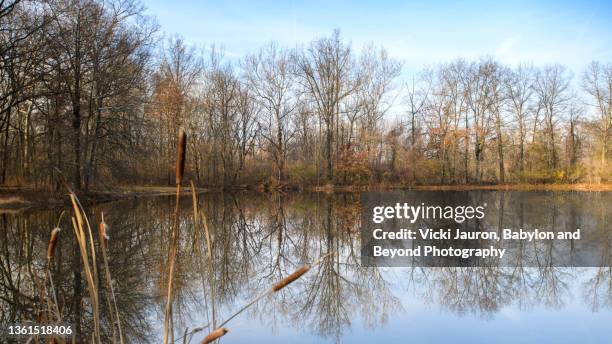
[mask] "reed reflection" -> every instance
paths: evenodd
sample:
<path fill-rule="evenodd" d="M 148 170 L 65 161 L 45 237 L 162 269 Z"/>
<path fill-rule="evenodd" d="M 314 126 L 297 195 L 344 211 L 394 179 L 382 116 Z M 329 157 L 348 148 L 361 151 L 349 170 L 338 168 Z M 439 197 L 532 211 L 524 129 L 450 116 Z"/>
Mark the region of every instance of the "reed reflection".
<path fill-rule="evenodd" d="M 212 248 L 212 275 L 209 270 L 207 239 L 202 226 L 194 226 L 192 205 L 187 197 L 182 202 L 180 225 L 181 231 L 175 279 L 174 327 L 181 333 L 185 328 L 221 321 L 245 301 L 259 294 L 303 264 L 330 254 L 321 264 L 288 287 L 250 309 L 244 321 L 254 321 L 273 332 L 276 328 L 293 327 L 338 342 L 356 322 L 368 328 L 382 327 L 396 315 L 411 311 L 404 307 L 408 298 L 414 298 L 435 304 L 448 312 L 487 318 L 512 305 L 526 311 L 536 306 L 561 308 L 571 296 L 569 290 L 577 287 L 583 302 L 596 312 L 612 306 L 612 268 L 555 268 L 550 265 L 554 242 L 544 243 L 536 249 L 539 266 L 531 267 L 524 261 L 534 259 L 527 246 L 523 255 L 515 255 L 512 267 L 430 268 L 366 268 L 360 266 L 360 207 L 358 194 L 306 194 L 200 194 L 199 208 L 206 217 Z M 91 222 L 97 222 L 102 211 L 109 226 L 108 261 L 125 336 L 131 342 L 157 342 L 164 315 L 164 297 L 173 199 L 152 198 L 100 205 L 91 209 Z M 40 321 L 45 317 L 44 288 L 46 248 L 50 230 L 56 226 L 60 210 L 3 214 L 0 218 L 0 322 Z M 490 204 L 484 226 L 534 228 L 593 226 L 608 249 L 601 259 L 609 259 L 612 236 L 607 221 L 612 204 L 611 197 L 605 193 L 551 193 L 487 192 L 473 195 Z M 77 342 L 88 338 L 93 330 L 89 300 L 73 233 L 67 215 L 59 224 L 63 229 L 51 269 L 57 289 L 60 310 L 64 318 L 78 326 Z M 113 338 L 112 319 L 103 317 L 100 322 L 103 338 Z M 210 307 L 215 307 L 214 319 L 206 318 Z M 102 296 L 108 293 L 100 273 Z M 101 302 L 102 314 L 108 314 L 105 302 Z"/>

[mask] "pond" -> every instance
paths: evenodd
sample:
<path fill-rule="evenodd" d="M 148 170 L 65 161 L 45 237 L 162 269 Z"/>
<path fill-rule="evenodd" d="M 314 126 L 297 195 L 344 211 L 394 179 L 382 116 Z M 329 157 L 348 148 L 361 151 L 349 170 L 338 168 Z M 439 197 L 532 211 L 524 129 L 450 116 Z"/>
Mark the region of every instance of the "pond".
<path fill-rule="evenodd" d="M 362 267 L 360 259 L 360 198 L 358 193 L 221 194 L 199 194 L 198 206 L 206 218 L 212 244 L 212 274 L 210 268 L 204 225 L 194 225 L 191 197 L 182 197 L 179 226 L 180 240 L 174 286 L 175 301 L 173 321 L 177 343 L 185 329 L 220 322 L 302 265 L 326 257 L 299 279 L 282 290 L 266 297 L 227 324 L 230 331 L 221 341 L 225 343 L 373 343 L 447 343 L 450 339 L 458 343 L 577 343 L 609 343 L 612 314 L 612 267 L 575 268 L 543 266 L 485 267 Z M 92 335 L 92 310 L 80 254 L 70 220 L 71 208 L 11 212 L 0 215 L 0 324 L 38 320 L 47 305 L 44 301 L 47 291 L 47 245 L 51 230 L 59 223 L 62 230 L 50 269 L 60 313 L 65 322 L 74 324 L 78 342 Z M 97 228 L 102 212 L 109 227 L 108 264 L 125 342 L 159 343 L 163 332 L 168 253 L 174 212 L 174 197 L 152 197 L 103 204 L 86 207 L 93 229 L 94 241 L 98 247 Z M 471 191 L 487 201 L 496 226 L 521 223 L 524 227 L 590 226 L 606 233 L 605 240 L 612 244 L 612 192 Z M 103 342 L 111 342 L 112 330 L 102 257 L 98 253 L 97 268 Z M 193 336 L 191 343 L 198 343 L 209 330 L 203 330 Z"/>

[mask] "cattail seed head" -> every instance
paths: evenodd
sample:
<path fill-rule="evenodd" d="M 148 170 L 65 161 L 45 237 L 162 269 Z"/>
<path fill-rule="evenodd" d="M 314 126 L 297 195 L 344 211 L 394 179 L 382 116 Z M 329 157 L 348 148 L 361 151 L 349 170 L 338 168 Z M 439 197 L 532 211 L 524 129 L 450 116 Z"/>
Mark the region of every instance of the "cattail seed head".
<path fill-rule="evenodd" d="M 105 246 L 108 240 L 110 239 L 107 233 L 108 226 L 107 225 L 104 221 L 103 217 L 102 220 L 99 225 L 99 237 L 103 245 Z"/>
<path fill-rule="evenodd" d="M 281 289 L 285 287 L 299 278 L 304 274 L 309 271 L 310 267 L 307 263 L 301 267 L 294 272 L 277 283 L 272 288 L 274 292 L 276 292 Z"/>
<path fill-rule="evenodd" d="M 178 140 L 178 152 L 176 164 L 176 185 L 180 185 L 182 181 L 184 173 L 186 154 L 186 141 L 187 139 L 185 131 L 182 128 L 179 133 Z"/>
<path fill-rule="evenodd" d="M 205 337 L 201 343 L 202 344 L 206 344 L 210 343 L 219 338 L 223 336 L 230 330 L 224 327 L 220 328 L 216 329 L 210 333 Z"/>
<path fill-rule="evenodd" d="M 47 253 L 47 259 L 50 261 L 52 259 L 57 242 L 58 237 L 59 233 L 62 230 L 58 227 L 57 227 L 53 229 L 51 233 L 51 237 L 49 241 Z"/>

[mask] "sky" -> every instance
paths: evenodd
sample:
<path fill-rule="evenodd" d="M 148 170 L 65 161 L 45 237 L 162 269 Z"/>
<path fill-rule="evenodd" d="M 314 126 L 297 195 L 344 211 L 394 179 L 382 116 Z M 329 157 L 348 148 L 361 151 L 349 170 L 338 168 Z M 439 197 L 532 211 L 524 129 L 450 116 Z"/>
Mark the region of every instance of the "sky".
<path fill-rule="evenodd" d="M 238 59 L 245 55 L 256 51 L 268 42 L 275 41 L 287 47 L 303 46 L 315 39 L 330 35 L 335 28 L 340 29 L 341 35 L 357 52 L 368 42 L 386 48 L 390 55 L 404 62 L 404 73 L 415 74 L 424 67 L 446 62 L 458 57 L 473 59 L 489 56 L 509 65 L 515 65 L 521 62 L 530 62 L 537 66 L 549 63 L 561 63 L 578 75 L 590 61 L 612 62 L 612 2 L 560 1 L 472 1 L 461 2 L 441 1 L 253 1 L 229 1 L 143 0 L 148 14 L 156 17 L 161 31 L 168 35 L 179 35 L 188 42 L 203 48 L 212 44 L 224 47 L 226 56 L 231 59 Z"/>

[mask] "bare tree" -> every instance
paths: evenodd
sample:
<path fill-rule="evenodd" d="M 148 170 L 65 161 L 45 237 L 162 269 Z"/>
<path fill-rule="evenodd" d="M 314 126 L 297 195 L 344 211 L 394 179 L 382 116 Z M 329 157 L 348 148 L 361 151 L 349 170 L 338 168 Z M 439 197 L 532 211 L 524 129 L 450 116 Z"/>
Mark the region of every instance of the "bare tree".
<path fill-rule="evenodd" d="M 382 48 L 369 44 L 357 55 L 337 31 L 296 50 L 271 43 L 236 64 L 225 58 L 218 48 L 200 51 L 176 37 L 157 44 L 156 27 L 145 15 L 138 0 L 44 0 L 38 1 L 0 1 L 0 170 L 2 183 L 40 186 L 59 189 L 60 183 L 55 167 L 82 191 L 109 183 L 168 183 L 170 179 L 177 130 L 182 127 L 190 132 L 189 149 L 196 182 L 225 188 L 266 183 L 273 177 L 282 185 L 319 185 L 321 172 L 329 183 L 360 184 L 382 182 L 454 183 L 579 181 L 598 174 L 601 181 L 607 179 L 612 129 L 611 98 L 611 65 L 593 62 L 582 76 L 583 88 L 595 117 L 586 116 L 564 66 L 552 65 L 537 69 L 523 64 L 514 69 L 490 58 L 471 61 L 458 59 L 426 69 L 421 77 L 398 88 L 402 65 Z M 405 99 L 404 108 L 395 107 L 397 97 Z"/>
<path fill-rule="evenodd" d="M 240 173 L 244 170 L 247 157 L 249 153 L 254 153 L 254 143 L 257 136 L 256 128 L 257 126 L 257 118 L 260 113 L 260 109 L 252 99 L 253 97 L 247 87 L 241 86 L 238 91 L 237 106 L 236 104 L 238 115 L 234 125 L 234 139 L 237 145 L 237 153 L 238 165 L 235 170 L 234 181 L 238 178 Z"/>
<path fill-rule="evenodd" d="M 15 114 L 19 116 L 19 108 L 21 104 L 28 102 L 24 128 L 27 132 L 31 126 L 30 118 L 33 107 L 31 101 L 38 91 L 36 86 L 40 81 L 44 74 L 42 73 L 44 52 L 36 43 L 44 40 L 42 28 L 48 23 L 48 13 L 39 2 L 1 1 L 0 6 L 0 131 L 3 135 L 2 148 L 2 169 L 0 179 L 0 183 L 6 183 L 10 151 L 9 143 L 11 134 L 11 126 L 19 132 L 21 125 L 15 125 Z M 23 139 L 21 159 L 24 169 L 31 156 L 27 149 L 32 143 L 28 141 L 31 133 L 20 133 Z M 16 155 L 14 160 L 18 160 Z"/>
<path fill-rule="evenodd" d="M 239 147 L 234 139 L 233 130 L 239 117 L 236 109 L 236 105 L 239 98 L 240 82 L 231 64 L 223 61 L 223 53 L 213 48 L 205 71 L 204 110 L 207 117 L 208 129 L 212 137 L 212 145 L 213 163 L 220 175 L 223 188 L 229 188 L 235 181 L 236 175 L 236 154 Z"/>
<path fill-rule="evenodd" d="M 417 136 L 420 136 L 420 122 L 422 119 L 424 106 L 426 105 L 430 90 L 431 84 L 431 78 L 424 74 L 422 77 L 424 84 L 418 90 L 416 87 L 414 77 L 411 86 L 407 88 L 407 100 L 409 108 L 410 133 L 411 167 L 412 184 L 417 182 L 416 168 L 418 155 L 420 154 L 417 144 Z"/>
<path fill-rule="evenodd" d="M 197 56 L 194 48 L 187 45 L 180 37 L 172 37 L 167 42 L 166 48 L 162 50 L 158 69 L 153 73 L 153 98 L 149 113 L 157 119 L 158 138 L 155 143 L 158 147 L 161 157 L 170 160 L 176 145 L 176 133 L 181 126 L 186 126 L 191 107 L 190 103 L 196 87 L 200 81 L 203 65 L 201 58 Z M 170 170 L 166 169 L 167 177 L 171 178 Z"/>
<path fill-rule="evenodd" d="M 495 125 L 496 145 L 497 146 L 499 182 L 503 184 L 505 180 L 504 143 L 504 136 L 502 132 L 504 127 L 503 109 L 506 97 L 506 95 L 503 89 L 503 79 L 504 69 L 497 63 L 493 62 L 490 64 L 491 72 L 491 94 L 492 100 L 491 107 L 491 111 L 494 118 Z"/>
<path fill-rule="evenodd" d="M 602 169 L 606 169 L 606 160 L 609 148 L 609 139 L 612 134 L 612 64 L 602 64 L 598 62 L 593 62 L 587 67 L 583 77 L 583 87 L 590 97 L 592 102 L 588 104 L 594 108 L 597 115 L 596 126 L 601 146 L 600 158 Z"/>
<path fill-rule="evenodd" d="M 358 88 L 361 82 L 360 77 L 356 75 L 350 47 L 341 40 L 339 30 L 335 30 L 331 37 L 320 39 L 311 43 L 309 47 L 303 51 L 296 53 L 296 66 L 299 82 L 307 96 L 311 99 L 318 115 L 325 127 L 325 151 L 327 163 L 327 176 L 328 182 L 333 182 L 334 173 L 333 168 L 333 146 L 336 139 L 334 133 L 339 117 L 341 102 Z"/>
<path fill-rule="evenodd" d="M 570 77 L 565 67 L 558 65 L 549 65 L 538 71 L 535 81 L 535 91 L 538 97 L 539 105 L 543 112 L 547 138 L 548 154 L 548 166 L 553 170 L 557 169 L 558 160 L 558 156 L 556 148 L 556 139 L 555 132 L 556 126 L 561 117 L 567 110 L 569 99 L 569 87 Z"/>
<path fill-rule="evenodd" d="M 84 186 L 86 190 L 95 178 L 97 155 L 102 139 L 107 137 L 114 118 L 129 111 L 135 112 L 141 101 L 135 103 L 126 101 L 125 95 L 143 96 L 144 92 L 143 88 L 146 83 L 146 74 L 151 55 L 149 47 L 151 43 L 151 37 L 157 28 L 142 17 L 143 7 L 131 0 L 130 1 L 112 2 L 107 4 L 108 8 L 100 7 L 91 24 L 92 36 L 93 40 L 90 53 L 92 65 L 88 98 L 88 116 L 86 122 L 85 158 L 86 162 L 84 177 Z M 119 97 L 122 101 L 116 102 Z"/>
<path fill-rule="evenodd" d="M 508 97 L 508 104 L 509 110 L 512 114 L 518 130 L 519 158 L 519 170 L 522 178 L 525 171 L 525 147 L 528 123 L 528 117 L 529 111 L 532 106 L 533 96 L 533 76 L 534 70 L 530 65 L 521 64 L 514 70 L 509 70 L 505 79 L 505 83 L 506 93 Z"/>
<path fill-rule="evenodd" d="M 401 63 L 390 57 L 384 49 L 377 49 L 374 45 L 370 44 L 365 47 L 360 57 L 358 66 L 359 70 L 359 84 L 355 90 L 354 94 L 346 98 L 355 98 L 358 111 L 362 113 L 360 117 L 363 123 L 362 132 L 365 148 L 369 156 L 372 155 L 373 147 L 379 139 L 378 133 L 380 124 L 393 105 L 397 96 L 395 81 L 401 70 Z M 351 111 L 351 104 L 344 103 L 344 107 L 347 113 Z M 393 134 L 389 137 L 394 137 L 397 135 Z"/>
<path fill-rule="evenodd" d="M 492 94 L 491 81 L 493 77 L 493 70 L 490 61 L 483 61 L 470 64 L 465 86 L 466 92 L 466 103 L 472 115 L 473 121 L 474 147 L 474 153 L 476 168 L 475 170 L 476 182 L 481 183 L 483 174 L 482 167 L 482 163 L 484 159 L 484 152 L 486 145 L 486 140 L 490 132 L 492 119 L 491 112 L 493 99 Z"/>
<path fill-rule="evenodd" d="M 292 117 L 295 113 L 295 109 L 298 103 L 294 89 L 294 83 L 292 69 L 291 53 L 287 50 L 280 48 L 275 44 L 271 43 L 260 51 L 257 55 L 251 55 L 245 59 L 245 75 L 247 86 L 253 94 L 266 115 L 260 122 L 263 130 L 262 135 L 272 147 L 272 154 L 278 173 L 278 180 L 281 184 L 285 178 L 285 166 L 288 142 L 291 137 L 293 131 L 291 127 Z"/>

